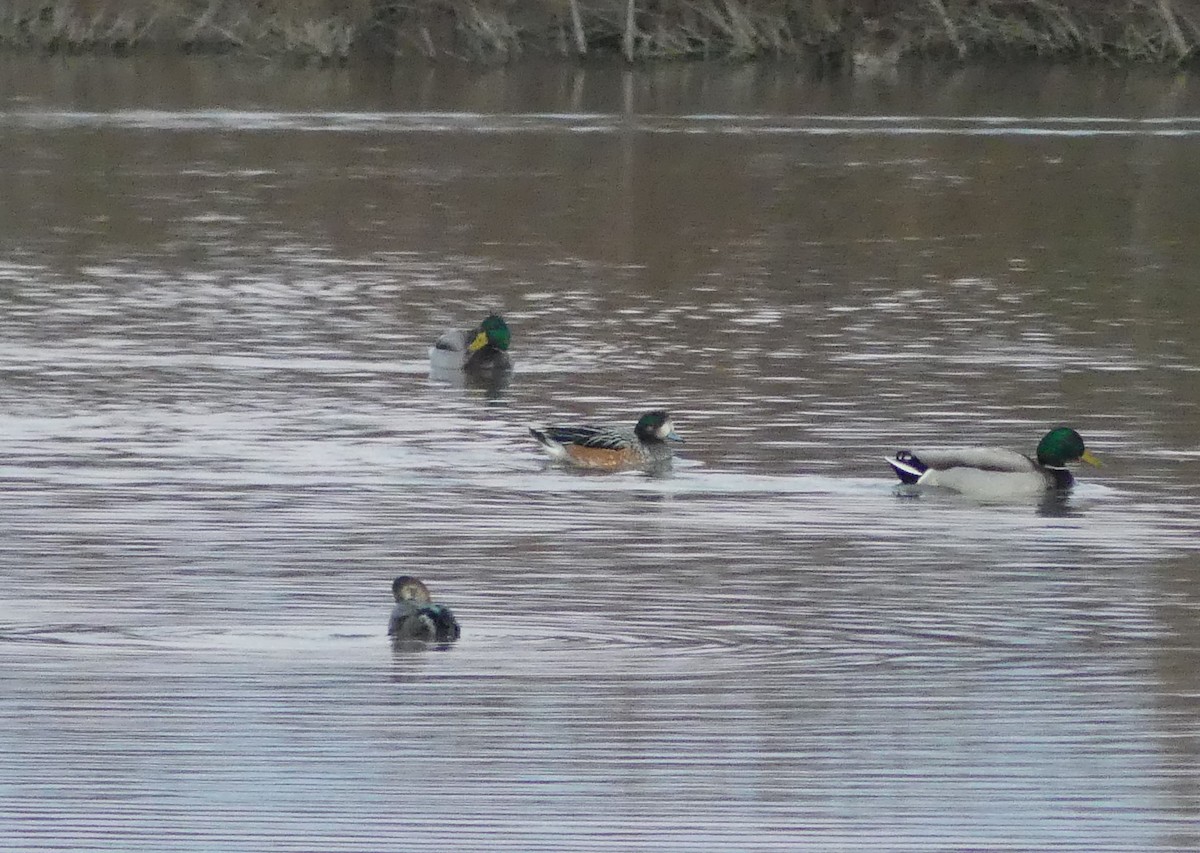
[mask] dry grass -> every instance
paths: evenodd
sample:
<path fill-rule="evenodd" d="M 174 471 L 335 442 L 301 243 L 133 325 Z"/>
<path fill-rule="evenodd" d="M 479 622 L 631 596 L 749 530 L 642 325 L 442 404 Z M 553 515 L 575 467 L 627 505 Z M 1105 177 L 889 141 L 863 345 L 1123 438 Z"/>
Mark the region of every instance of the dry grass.
<path fill-rule="evenodd" d="M 247 53 L 322 62 L 346 62 L 358 56 L 453 57 L 476 61 L 506 61 L 524 55 L 615 55 L 631 61 L 691 58 L 751 59 L 788 57 L 834 65 L 863 61 L 893 61 L 903 55 L 930 55 L 957 58 L 984 54 L 1031 55 L 1180 64 L 1196 59 L 1200 45 L 1200 0 L 6 0 L 0 7 L 0 48 L 56 52 L 168 50 Z"/>
<path fill-rule="evenodd" d="M 1042 0 L 1014 3 L 1009 0 L 982 0 L 971 5 L 970 14 L 963 16 L 963 33 L 969 50 L 1018 51 L 1047 56 L 1074 56 L 1165 63 L 1181 63 L 1193 58 L 1200 43 L 1197 10 L 1193 4 L 1172 0 L 1126 0 L 1120 3 L 1100 0 L 1085 7 L 1080 1 Z"/>

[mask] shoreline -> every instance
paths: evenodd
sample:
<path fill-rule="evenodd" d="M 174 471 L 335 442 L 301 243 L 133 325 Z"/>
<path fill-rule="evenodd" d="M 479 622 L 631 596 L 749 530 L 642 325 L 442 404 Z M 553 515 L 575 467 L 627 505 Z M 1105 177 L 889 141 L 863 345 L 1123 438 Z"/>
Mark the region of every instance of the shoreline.
<path fill-rule="evenodd" d="M 1089 60 L 1121 65 L 1191 66 L 1200 55 L 1200 10 L 1189 0 L 768 0 L 487 0 L 449 4 L 435 0 L 310 0 L 214 3 L 195 0 L 126 0 L 119 7 L 94 0 L 14 0 L 0 16 L 0 52 L 52 55 L 136 55 L 169 53 L 236 56 L 322 65 L 421 60 L 498 64 L 529 57 L 648 63 L 700 60 L 788 60 L 827 70 L 888 68 L 907 58 L 957 61 L 987 59 Z"/>

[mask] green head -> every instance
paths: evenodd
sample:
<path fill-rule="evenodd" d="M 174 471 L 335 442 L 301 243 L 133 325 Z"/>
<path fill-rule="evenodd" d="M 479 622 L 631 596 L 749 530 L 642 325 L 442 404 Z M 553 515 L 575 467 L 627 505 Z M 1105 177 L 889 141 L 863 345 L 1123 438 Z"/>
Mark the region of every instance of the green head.
<path fill-rule="evenodd" d="M 1047 433 L 1041 440 L 1037 448 L 1037 460 L 1040 464 L 1048 467 L 1061 468 L 1070 463 L 1082 460 L 1099 468 L 1100 462 L 1086 449 L 1083 439 L 1077 431 L 1068 427 L 1058 427 Z"/>
<path fill-rule="evenodd" d="M 428 590 L 421 580 L 412 576 L 399 576 L 393 581 L 392 588 L 394 597 L 397 602 L 406 601 L 417 603 L 429 603 L 431 599 Z"/>
<path fill-rule="evenodd" d="M 672 420 L 668 412 L 661 410 L 656 410 L 642 414 L 634 428 L 635 435 L 643 441 L 684 441 L 674 431 Z"/>
<path fill-rule="evenodd" d="M 499 315 L 491 314 L 483 320 L 479 327 L 478 333 L 467 349 L 472 353 L 489 344 L 500 350 L 504 351 L 508 349 L 510 341 L 510 332 L 505 322 Z"/>

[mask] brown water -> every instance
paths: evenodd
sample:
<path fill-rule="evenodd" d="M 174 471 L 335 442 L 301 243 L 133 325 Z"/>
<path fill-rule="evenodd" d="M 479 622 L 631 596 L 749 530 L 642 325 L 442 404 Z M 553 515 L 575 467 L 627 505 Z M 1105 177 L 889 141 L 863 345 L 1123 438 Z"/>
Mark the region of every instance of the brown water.
<path fill-rule="evenodd" d="M 0 66 L 0 659 L 0 847 L 5 850 L 372 851 L 444 845 L 457 850 L 1197 850 L 1200 840 L 1200 267 L 1200 89 L 1194 81 L 1082 69 L 902 74 L 893 79 L 805 81 L 786 69 L 694 65 L 628 74 L 600 68 L 399 71 L 395 75 L 181 62 L 4 61 Z M 881 457 L 909 443 L 976 442 L 1028 450 L 1054 422 L 1074 423 L 1105 462 L 1063 502 L 992 504 L 899 495 Z M 581 476 L 546 465 L 524 425 L 584 419 L 626 423 L 656 405 L 670 407 L 686 443 L 669 475 Z M 518 370 L 506 387 L 457 386 L 428 375 L 427 346 L 442 328 L 473 323 L 494 306 L 510 321 Z M 390 578 L 416 573 L 460 616 L 464 637 L 448 651 L 393 651 L 385 638 Z"/>

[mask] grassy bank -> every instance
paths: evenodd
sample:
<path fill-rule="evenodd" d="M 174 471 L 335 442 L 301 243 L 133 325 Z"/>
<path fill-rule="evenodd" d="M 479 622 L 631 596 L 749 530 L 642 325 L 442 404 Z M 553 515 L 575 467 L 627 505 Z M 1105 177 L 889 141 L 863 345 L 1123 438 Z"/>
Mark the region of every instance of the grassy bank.
<path fill-rule="evenodd" d="M 1200 53 L 1200 0 L 3 0 L 0 4 L 0 48 L 54 53 L 171 51 L 228 52 L 332 62 L 404 57 L 449 58 L 494 62 L 525 56 L 614 56 L 630 61 L 714 58 L 787 58 L 830 66 L 886 64 L 909 55 L 960 58 L 988 55 L 1092 58 L 1120 62 L 1191 63 Z"/>

